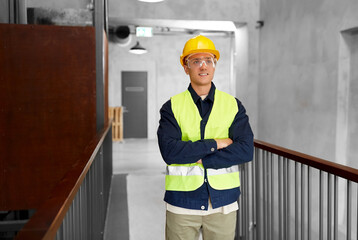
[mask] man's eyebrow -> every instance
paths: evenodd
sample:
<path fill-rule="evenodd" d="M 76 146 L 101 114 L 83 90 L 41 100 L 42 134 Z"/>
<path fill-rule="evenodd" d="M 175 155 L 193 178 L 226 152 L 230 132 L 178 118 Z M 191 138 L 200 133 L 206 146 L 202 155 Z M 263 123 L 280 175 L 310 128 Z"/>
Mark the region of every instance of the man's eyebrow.
<path fill-rule="evenodd" d="M 194 58 L 189 60 L 196 60 L 207 59 L 211 59 L 213 57 L 204 57 L 200 58 Z"/>

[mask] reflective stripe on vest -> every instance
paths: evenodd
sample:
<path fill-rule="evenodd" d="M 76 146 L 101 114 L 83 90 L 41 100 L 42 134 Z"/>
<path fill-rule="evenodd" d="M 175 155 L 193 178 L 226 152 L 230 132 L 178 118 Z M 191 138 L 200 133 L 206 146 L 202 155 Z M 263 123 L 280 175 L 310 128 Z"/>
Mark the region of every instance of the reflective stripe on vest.
<path fill-rule="evenodd" d="M 207 169 L 208 179 L 210 186 L 211 186 L 215 189 L 220 190 L 228 189 L 238 187 L 240 186 L 239 169 L 238 165 L 234 165 L 234 166 L 228 168 L 216 169 Z"/>
<path fill-rule="evenodd" d="M 193 191 L 200 187 L 204 182 L 204 169 L 202 164 L 193 163 L 195 164 L 176 164 L 168 165 L 167 168 L 165 187 L 166 190 L 177 191 Z"/>
<path fill-rule="evenodd" d="M 207 123 L 205 128 L 204 139 L 227 138 L 229 133 L 229 129 L 238 111 L 238 107 L 235 98 L 228 94 L 215 89 L 215 100 Z M 171 98 L 171 102 L 172 110 L 180 128 L 182 133 L 182 141 L 196 141 L 201 139 L 200 129 L 200 125 L 202 118 L 188 90 Z M 204 169 L 201 164 L 178 164 L 168 165 L 166 179 L 166 190 L 179 191 L 193 191 L 200 187 L 204 182 Z M 240 186 L 238 166 L 233 166 L 229 168 L 219 169 L 207 169 L 208 180 L 211 187 L 220 190 L 234 188 Z"/>

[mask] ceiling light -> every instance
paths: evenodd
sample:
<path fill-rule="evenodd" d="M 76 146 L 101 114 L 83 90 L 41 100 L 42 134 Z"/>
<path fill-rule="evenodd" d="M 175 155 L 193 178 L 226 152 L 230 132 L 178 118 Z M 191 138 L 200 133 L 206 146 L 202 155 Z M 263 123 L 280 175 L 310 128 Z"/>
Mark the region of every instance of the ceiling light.
<path fill-rule="evenodd" d="M 143 54 L 149 52 L 146 49 L 139 44 L 139 41 L 137 41 L 136 45 L 132 47 L 129 51 L 130 53 L 137 54 Z"/>
<path fill-rule="evenodd" d="M 147 2 L 152 3 L 165 1 L 163 0 L 137 0 L 143 2 Z"/>

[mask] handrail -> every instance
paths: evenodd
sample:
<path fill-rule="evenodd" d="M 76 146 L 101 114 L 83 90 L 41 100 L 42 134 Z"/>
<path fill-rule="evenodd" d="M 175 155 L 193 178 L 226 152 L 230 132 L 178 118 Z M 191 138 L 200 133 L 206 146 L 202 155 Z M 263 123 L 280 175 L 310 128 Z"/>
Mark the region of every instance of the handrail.
<path fill-rule="evenodd" d="M 103 142 L 111 127 L 111 122 L 108 122 L 102 130 L 92 139 L 87 147 L 86 147 L 82 156 L 79 160 L 73 167 L 55 187 L 50 195 L 38 209 L 28 222 L 18 234 L 15 239 L 18 240 L 53 239 L 65 216 L 82 183 L 94 160 L 96 155 L 103 143 Z"/>
<path fill-rule="evenodd" d="M 241 165 L 241 186 L 242 194 L 239 201 L 238 230 L 239 239 L 253 239 L 257 240 L 270 239 L 338 239 L 338 236 L 344 236 L 348 239 L 357 232 L 357 225 L 353 224 L 356 220 L 354 205 L 357 201 L 355 193 L 357 187 L 358 179 L 358 169 L 353 168 L 308 155 L 259 140 L 254 139 L 255 153 L 253 161 Z"/>
<path fill-rule="evenodd" d="M 353 168 L 343 165 L 312 156 L 295 151 L 288 149 L 272 144 L 260 140 L 254 139 L 254 146 L 261 149 L 271 152 L 278 155 L 301 163 L 324 171 L 358 183 L 358 169 Z"/>

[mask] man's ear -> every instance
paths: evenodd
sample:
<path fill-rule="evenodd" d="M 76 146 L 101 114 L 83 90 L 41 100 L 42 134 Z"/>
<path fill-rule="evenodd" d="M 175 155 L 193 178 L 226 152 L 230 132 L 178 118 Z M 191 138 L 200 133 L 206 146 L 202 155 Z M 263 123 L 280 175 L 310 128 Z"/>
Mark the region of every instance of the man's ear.
<path fill-rule="evenodd" d="M 189 74 L 189 69 L 187 65 L 182 66 L 184 67 L 184 70 L 187 75 Z"/>

